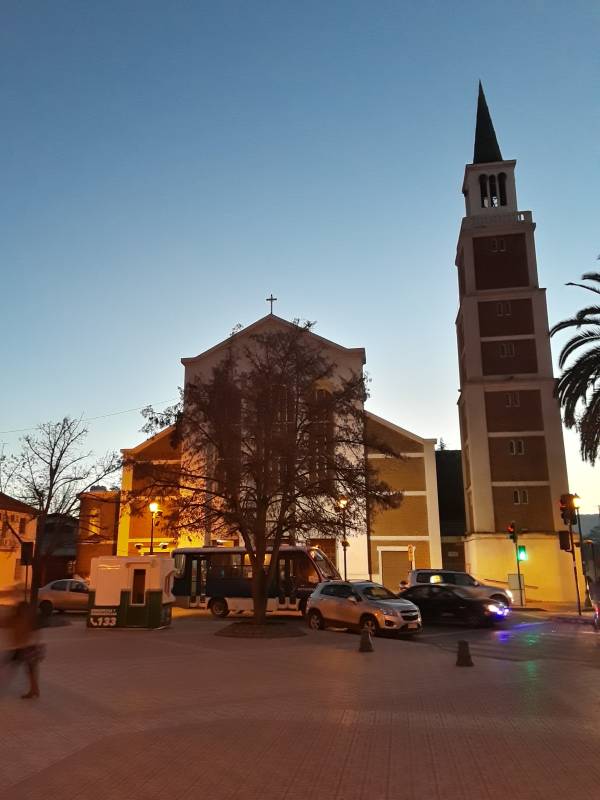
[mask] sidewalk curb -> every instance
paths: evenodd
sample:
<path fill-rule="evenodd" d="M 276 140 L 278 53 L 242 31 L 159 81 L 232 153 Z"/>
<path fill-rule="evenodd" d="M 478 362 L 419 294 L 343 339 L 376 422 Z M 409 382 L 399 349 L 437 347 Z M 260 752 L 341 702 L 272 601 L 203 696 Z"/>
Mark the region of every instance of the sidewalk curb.
<path fill-rule="evenodd" d="M 565 615 L 556 615 L 556 614 L 549 617 L 550 620 L 560 622 L 565 622 L 573 624 L 584 625 L 593 625 L 593 618 L 589 617 L 584 617 Z"/>

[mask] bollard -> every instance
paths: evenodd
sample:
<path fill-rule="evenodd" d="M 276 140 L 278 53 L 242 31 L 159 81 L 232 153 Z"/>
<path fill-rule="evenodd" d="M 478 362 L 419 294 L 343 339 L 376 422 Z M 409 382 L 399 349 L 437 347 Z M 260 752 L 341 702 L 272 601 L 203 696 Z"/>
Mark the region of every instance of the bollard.
<path fill-rule="evenodd" d="M 359 648 L 359 652 L 373 652 L 374 650 L 371 636 L 370 632 L 367 628 L 363 628 L 361 631 L 360 643 Z"/>
<path fill-rule="evenodd" d="M 470 667 L 474 666 L 471 656 L 468 641 L 460 640 L 458 643 L 457 657 L 456 666 L 465 667 Z"/>

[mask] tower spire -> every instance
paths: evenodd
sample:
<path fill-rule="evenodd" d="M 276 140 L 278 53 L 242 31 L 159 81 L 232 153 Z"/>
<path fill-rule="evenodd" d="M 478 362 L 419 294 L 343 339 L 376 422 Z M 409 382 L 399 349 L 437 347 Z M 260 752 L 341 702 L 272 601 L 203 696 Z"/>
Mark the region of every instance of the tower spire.
<path fill-rule="evenodd" d="M 479 81 L 479 87 L 474 150 L 473 163 L 488 163 L 502 161 L 502 157 L 486 100 L 481 81 Z"/>

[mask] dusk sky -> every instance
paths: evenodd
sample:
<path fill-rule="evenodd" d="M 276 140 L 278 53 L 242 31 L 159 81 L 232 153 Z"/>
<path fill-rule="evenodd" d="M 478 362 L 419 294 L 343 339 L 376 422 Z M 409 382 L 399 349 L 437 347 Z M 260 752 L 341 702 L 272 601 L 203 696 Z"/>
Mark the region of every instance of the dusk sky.
<path fill-rule="evenodd" d="M 599 267 L 600 240 L 598 178 L 599 152 L 600 4 L 590 2 L 323 2 L 111 2 L 22 2 L 3 0 L 0 17 L 1 166 L 0 243 L 3 272 L 0 335 L 4 392 L 0 399 L 0 439 L 7 453 L 17 448 L 19 431 L 69 414 L 91 418 L 173 400 L 184 375 L 179 358 L 196 355 L 269 311 L 265 298 L 273 291 L 277 315 L 317 321 L 316 332 L 348 347 L 365 346 L 372 384 L 369 409 L 422 436 L 443 437 L 449 447 L 459 447 L 457 409 L 458 372 L 454 326 L 458 297 L 454 256 L 464 205 L 460 189 L 465 163 L 472 160 L 478 79 L 482 80 L 504 158 L 516 158 L 519 207 L 534 213 L 540 284 L 547 288 L 551 325 L 587 303 L 587 293 L 563 284 Z M 90 420 L 90 444 L 98 454 L 141 441 L 139 411 Z M 571 487 L 585 499 L 584 511 L 598 511 L 600 489 L 595 471 L 580 463 L 576 436 L 566 436 Z M 555 359 L 564 338 L 553 343 Z"/>

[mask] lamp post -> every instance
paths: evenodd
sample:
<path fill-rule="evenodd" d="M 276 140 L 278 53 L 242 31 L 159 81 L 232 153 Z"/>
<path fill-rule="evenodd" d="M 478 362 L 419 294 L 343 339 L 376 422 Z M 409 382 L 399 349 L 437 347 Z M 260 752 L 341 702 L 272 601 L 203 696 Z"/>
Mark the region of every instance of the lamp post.
<path fill-rule="evenodd" d="M 151 513 L 151 528 L 150 551 L 150 555 L 154 555 L 154 532 L 155 518 L 159 510 L 159 506 L 157 502 L 153 501 L 149 505 L 148 507 Z"/>
<path fill-rule="evenodd" d="M 338 508 L 340 509 L 342 517 L 342 532 L 343 536 L 342 541 L 343 554 L 344 572 L 344 580 L 347 580 L 347 556 L 346 554 L 349 544 L 346 537 L 346 508 L 348 504 L 348 498 L 342 495 L 337 502 Z"/>

